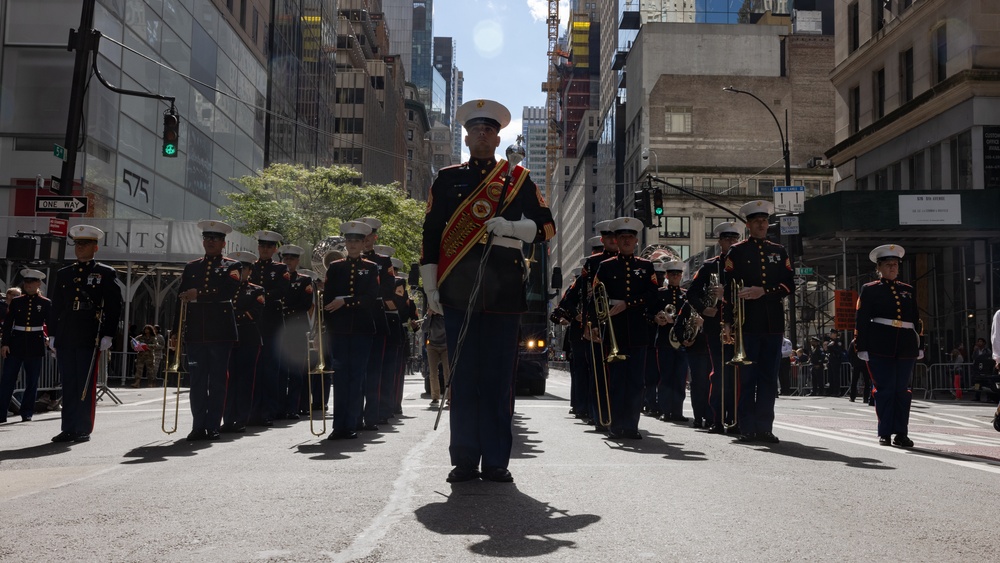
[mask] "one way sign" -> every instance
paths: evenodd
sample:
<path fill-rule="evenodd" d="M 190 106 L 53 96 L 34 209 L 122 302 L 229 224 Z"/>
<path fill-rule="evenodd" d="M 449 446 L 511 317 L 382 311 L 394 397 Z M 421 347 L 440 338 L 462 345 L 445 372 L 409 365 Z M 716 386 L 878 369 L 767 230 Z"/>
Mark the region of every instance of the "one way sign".
<path fill-rule="evenodd" d="M 88 206 L 88 198 L 84 196 L 38 196 L 36 199 L 36 212 L 43 213 L 86 213 Z"/>

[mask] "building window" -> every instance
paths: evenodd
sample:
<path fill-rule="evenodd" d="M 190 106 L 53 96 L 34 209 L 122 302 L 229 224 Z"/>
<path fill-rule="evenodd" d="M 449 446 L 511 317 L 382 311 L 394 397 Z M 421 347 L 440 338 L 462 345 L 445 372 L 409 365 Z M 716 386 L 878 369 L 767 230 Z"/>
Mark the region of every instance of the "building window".
<path fill-rule="evenodd" d="M 854 2 L 847 7 L 848 21 L 848 39 L 849 53 L 852 53 L 859 48 L 859 32 L 860 28 L 859 23 L 859 16 L 858 3 Z"/>
<path fill-rule="evenodd" d="M 881 119 L 885 114 L 885 69 L 882 68 L 873 73 L 873 105 L 874 119 Z"/>
<path fill-rule="evenodd" d="M 412 182 L 413 180 L 413 170 L 411 169 L 407 169 L 407 180 L 408 182 Z"/>
<path fill-rule="evenodd" d="M 691 111 L 691 107 L 667 107 L 665 113 L 665 133 L 692 133 Z"/>
<path fill-rule="evenodd" d="M 413 161 L 413 150 L 411 149 L 407 149 L 407 160 Z"/>
<path fill-rule="evenodd" d="M 924 152 L 918 152 L 911 156 L 908 160 L 909 188 L 913 190 L 923 190 L 925 185 L 924 172 Z"/>
<path fill-rule="evenodd" d="M 877 34 L 884 26 L 885 21 L 884 14 L 884 8 L 883 6 L 884 0 L 870 0 L 871 4 L 871 10 L 872 18 L 871 27 L 873 36 Z"/>
<path fill-rule="evenodd" d="M 897 162 L 889 166 L 890 173 L 891 189 L 897 191 L 902 190 L 902 162 Z"/>
<path fill-rule="evenodd" d="M 659 238 L 690 238 L 690 217 L 686 216 L 661 216 L 659 219 Z"/>
<path fill-rule="evenodd" d="M 934 41 L 935 49 L 935 71 L 934 78 L 935 83 L 939 83 L 943 81 L 947 78 L 947 61 L 948 57 L 947 48 L 947 32 L 946 25 L 941 25 L 935 32 L 935 37 Z"/>
<path fill-rule="evenodd" d="M 251 35 L 252 41 L 256 46 L 258 38 L 259 18 L 259 14 L 258 10 L 254 7 L 252 14 L 252 26 Z"/>
<path fill-rule="evenodd" d="M 849 112 L 849 117 L 850 121 L 849 126 L 849 134 L 856 134 L 860 129 L 860 87 L 854 87 L 849 90 L 848 98 Z"/>
<path fill-rule="evenodd" d="M 240 27 L 244 29 L 246 28 L 246 4 L 248 0 L 241 0 L 240 6 L 239 19 Z"/>
<path fill-rule="evenodd" d="M 406 133 L 406 137 L 408 141 L 412 141 L 414 137 L 414 133 L 412 129 L 408 129 Z"/>
<path fill-rule="evenodd" d="M 773 198 L 774 192 L 773 187 L 774 189 L 775 184 L 774 180 L 757 179 L 758 193 L 760 195 L 769 198 Z"/>
<path fill-rule="evenodd" d="M 334 123 L 334 132 L 338 133 L 359 134 L 363 133 L 363 118 L 335 118 Z"/>
<path fill-rule="evenodd" d="M 943 186 L 942 164 L 941 160 L 942 156 L 941 145 L 939 144 L 931 145 L 930 152 L 930 190 L 941 190 Z"/>
<path fill-rule="evenodd" d="M 911 48 L 900 53 L 899 59 L 900 95 L 902 104 L 913 100 L 914 75 L 913 49 Z"/>
<path fill-rule="evenodd" d="M 228 11 L 232 14 L 234 10 L 234 0 L 227 0 L 226 3 Z"/>
<path fill-rule="evenodd" d="M 951 189 L 967 190 L 972 188 L 972 153 L 971 132 L 967 131 L 950 140 L 951 185 Z"/>
<path fill-rule="evenodd" d="M 682 245 L 672 244 L 668 246 L 675 251 L 680 256 L 681 260 L 687 260 L 690 256 L 690 245 Z"/>

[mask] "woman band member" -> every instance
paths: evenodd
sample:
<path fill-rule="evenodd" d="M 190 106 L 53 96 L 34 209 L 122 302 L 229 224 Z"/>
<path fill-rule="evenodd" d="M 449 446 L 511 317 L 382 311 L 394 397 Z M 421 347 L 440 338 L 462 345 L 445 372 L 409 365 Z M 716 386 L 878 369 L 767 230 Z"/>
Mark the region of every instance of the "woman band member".
<path fill-rule="evenodd" d="M 913 447 L 913 442 L 907 436 L 908 419 L 912 395 L 910 385 L 915 362 L 923 356 L 920 350 L 920 322 L 914 287 L 897 280 L 904 249 L 897 245 L 889 244 L 876 247 L 868 256 L 876 265 L 879 279 L 863 286 L 858 299 L 856 321 L 856 342 L 858 358 L 866 362 L 873 383 L 875 404 L 878 417 L 878 435 L 880 445 L 890 445 L 891 437 L 895 436 L 891 443 L 901 447 Z"/>

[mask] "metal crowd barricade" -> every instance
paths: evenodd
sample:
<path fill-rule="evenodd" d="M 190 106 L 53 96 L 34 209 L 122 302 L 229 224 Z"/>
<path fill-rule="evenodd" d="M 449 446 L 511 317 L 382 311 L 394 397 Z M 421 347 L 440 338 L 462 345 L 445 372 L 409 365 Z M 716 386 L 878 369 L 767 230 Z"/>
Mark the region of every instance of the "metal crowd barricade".
<path fill-rule="evenodd" d="M 940 363 L 929 366 L 929 383 L 925 392 L 925 399 L 932 400 L 935 392 L 949 392 L 953 398 L 959 398 L 960 393 L 971 388 L 971 375 L 974 368 L 972 363 Z"/>
<path fill-rule="evenodd" d="M 42 364 L 42 369 L 39 378 L 38 391 L 39 393 L 61 389 L 61 384 L 54 354 L 47 351 Z M 24 379 L 24 372 L 22 368 L 18 376 L 11 402 L 19 409 L 25 386 Z M 9 408 L 8 404 L 3 406 Z M 0 369 L 2 369 L 2 364 L 0 364 Z"/>
<path fill-rule="evenodd" d="M 804 396 L 811 387 L 812 382 L 811 373 L 811 363 L 792 363 L 790 371 L 790 385 L 793 389 L 793 395 Z"/>

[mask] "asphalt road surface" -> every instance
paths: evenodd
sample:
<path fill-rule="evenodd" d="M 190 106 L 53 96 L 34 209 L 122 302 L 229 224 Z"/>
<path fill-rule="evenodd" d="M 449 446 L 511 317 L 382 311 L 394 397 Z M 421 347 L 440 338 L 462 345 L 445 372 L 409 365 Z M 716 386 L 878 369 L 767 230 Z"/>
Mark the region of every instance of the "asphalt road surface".
<path fill-rule="evenodd" d="M 307 419 L 212 442 L 184 442 L 191 421 L 186 395 L 182 397 L 180 431 L 169 436 L 160 431 L 162 390 L 115 389 L 123 405 L 100 402 L 92 442 L 66 445 L 48 442 L 59 430 L 58 413 L 39 414 L 33 422 L 0 424 L 0 507 L 4 515 L 0 540 L 0 561 L 479 561 L 529 559 L 540 561 L 996 561 L 996 529 L 1000 514 L 995 492 L 1000 481 L 1000 436 L 991 426 L 993 405 L 951 401 L 914 402 L 910 435 L 917 447 L 907 450 L 877 445 L 874 409 L 846 399 L 799 397 L 778 399 L 775 429 L 780 445 L 741 445 L 727 437 L 643 417 L 643 441 L 612 442 L 568 415 L 568 375 L 553 370 L 545 397 L 518 397 L 511 485 L 480 481 L 448 485 L 448 418 L 433 432 L 434 414 L 417 375 L 408 377 L 403 419 L 354 441 L 331 442 L 311 436 Z"/>

